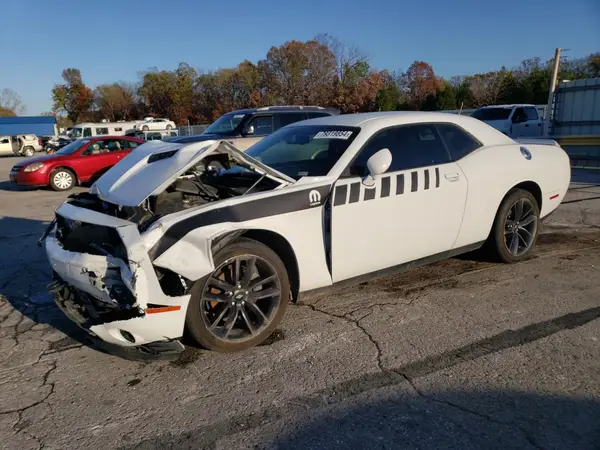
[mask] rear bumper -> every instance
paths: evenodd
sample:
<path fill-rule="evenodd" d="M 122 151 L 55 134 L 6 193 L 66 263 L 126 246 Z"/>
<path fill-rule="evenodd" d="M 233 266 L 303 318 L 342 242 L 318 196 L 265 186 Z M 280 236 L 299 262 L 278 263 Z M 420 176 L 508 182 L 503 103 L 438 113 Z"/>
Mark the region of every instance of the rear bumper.
<path fill-rule="evenodd" d="M 170 352 L 184 347 L 178 342 L 183 333 L 189 295 L 171 296 L 164 294 L 147 253 L 141 249 L 140 237 L 135 224 L 72 206 L 67 208 L 63 206 L 57 211 L 62 217 L 92 223 L 100 216 L 101 226 L 112 220 L 127 250 L 127 263 L 116 257 L 70 251 L 64 249 L 56 236 L 56 224 L 44 240 L 46 253 L 55 275 L 51 289 L 57 304 L 70 319 L 90 334 L 108 343 L 124 347 L 139 347 L 142 351 L 147 348 L 160 349 Z"/>

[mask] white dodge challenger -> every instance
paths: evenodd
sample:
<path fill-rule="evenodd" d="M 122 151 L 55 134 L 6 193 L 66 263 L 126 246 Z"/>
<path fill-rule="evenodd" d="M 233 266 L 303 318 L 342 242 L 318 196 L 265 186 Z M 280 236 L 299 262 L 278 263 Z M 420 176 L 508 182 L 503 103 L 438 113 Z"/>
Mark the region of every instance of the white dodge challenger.
<path fill-rule="evenodd" d="M 86 193 L 73 195 L 57 209 L 55 218 L 41 238 L 55 276 L 50 288 L 61 310 L 90 334 L 107 342 L 135 348 L 149 355 L 182 351 L 181 338 L 185 332 L 205 348 L 227 352 L 246 349 L 266 339 L 282 319 L 289 302 L 306 293 L 432 262 L 483 247 L 498 261 L 512 263 L 528 258 L 534 246 L 542 218 L 554 211 L 565 196 L 570 180 L 569 156 L 553 141 L 516 141 L 476 119 L 444 113 L 394 112 L 334 116 L 298 122 L 281 129 L 242 153 L 225 141 L 207 141 L 183 144 L 155 141 L 143 144 L 103 175 Z"/>

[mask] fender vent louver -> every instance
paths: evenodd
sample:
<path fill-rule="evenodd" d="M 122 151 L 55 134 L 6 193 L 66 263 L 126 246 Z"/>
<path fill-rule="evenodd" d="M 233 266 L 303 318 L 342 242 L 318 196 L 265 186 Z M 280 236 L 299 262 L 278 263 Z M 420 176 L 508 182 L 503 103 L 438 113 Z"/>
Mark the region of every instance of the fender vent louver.
<path fill-rule="evenodd" d="M 174 151 L 170 151 L 158 153 L 151 155 L 148 159 L 148 164 L 161 160 L 169 158 L 176 154 L 178 150 L 172 150 Z"/>

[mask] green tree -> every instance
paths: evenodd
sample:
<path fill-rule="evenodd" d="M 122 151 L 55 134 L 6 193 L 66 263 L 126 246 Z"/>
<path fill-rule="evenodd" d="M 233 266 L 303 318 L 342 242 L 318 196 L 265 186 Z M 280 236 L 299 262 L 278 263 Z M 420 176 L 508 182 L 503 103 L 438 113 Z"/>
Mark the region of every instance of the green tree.
<path fill-rule="evenodd" d="M 65 82 L 64 84 L 56 84 L 52 90 L 53 106 L 53 112 L 65 112 L 70 121 L 76 122 L 80 116 L 89 112 L 93 104 L 94 96 L 93 91 L 83 83 L 80 71 L 78 69 L 68 68 L 63 71 L 62 77 Z"/>

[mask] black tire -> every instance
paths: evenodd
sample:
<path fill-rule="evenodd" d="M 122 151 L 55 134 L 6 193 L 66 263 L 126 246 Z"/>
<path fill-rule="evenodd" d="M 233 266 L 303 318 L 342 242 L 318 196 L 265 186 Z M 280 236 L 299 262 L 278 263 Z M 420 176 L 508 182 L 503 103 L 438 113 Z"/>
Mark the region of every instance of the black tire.
<path fill-rule="evenodd" d="M 22 152 L 24 156 L 29 157 L 33 156 L 35 152 L 34 148 L 30 146 L 28 146 L 23 148 Z"/>
<path fill-rule="evenodd" d="M 50 175 L 50 186 L 53 190 L 58 191 L 64 191 L 68 190 L 72 188 L 76 185 L 76 176 L 70 169 L 60 168 L 53 171 Z M 65 181 L 69 179 L 69 176 L 71 181 L 68 185 L 61 183 L 61 179 Z"/>
<path fill-rule="evenodd" d="M 222 249 L 214 256 L 215 272 L 197 281 L 191 288 L 191 297 L 186 316 L 186 331 L 188 335 L 204 348 L 220 352 L 234 352 L 244 350 L 259 344 L 269 337 L 282 320 L 288 305 L 290 297 L 290 287 L 289 278 L 285 266 L 277 254 L 270 248 L 256 241 L 244 238 L 240 238 Z M 236 256 L 252 256 L 257 257 L 267 262 L 277 275 L 280 294 L 276 308 L 269 314 L 270 320 L 263 329 L 254 336 L 250 336 L 244 339 L 221 339 L 211 332 L 206 322 L 206 313 L 202 313 L 205 303 L 202 299 L 203 294 L 208 287 L 209 279 L 218 272 L 221 266 Z M 223 304 L 223 308 L 230 308 L 228 302 Z M 238 319 L 234 319 L 235 324 L 239 323 Z M 237 311 L 235 317 L 238 318 Z M 215 322 L 220 322 L 217 318 Z M 234 307 L 230 307 L 235 311 Z"/>
<path fill-rule="evenodd" d="M 170 124 L 166 126 L 166 130 L 170 130 L 169 131 L 173 128 L 172 127 Z"/>
<path fill-rule="evenodd" d="M 540 212 L 538 203 L 534 196 L 526 190 L 515 188 L 510 191 L 503 200 L 497 212 L 490 235 L 486 243 L 484 248 L 489 256 L 494 260 L 505 263 L 515 263 L 528 259 L 531 255 L 536 243 L 540 224 Z M 530 206 L 532 209 L 531 214 L 534 218 L 534 221 L 527 225 L 526 235 L 522 230 L 523 227 L 519 227 L 519 220 L 513 220 L 514 212 L 513 208 L 519 202 L 523 202 L 522 215 Z M 512 227 L 516 227 L 515 230 L 527 237 L 527 243 L 518 233 L 516 238 L 517 244 L 517 255 L 509 249 L 513 241 L 513 236 L 516 232 L 508 232 Z"/>
<path fill-rule="evenodd" d="M 142 129 L 142 131 L 148 131 L 149 129 L 149 127 L 147 126 L 143 126 Z"/>

